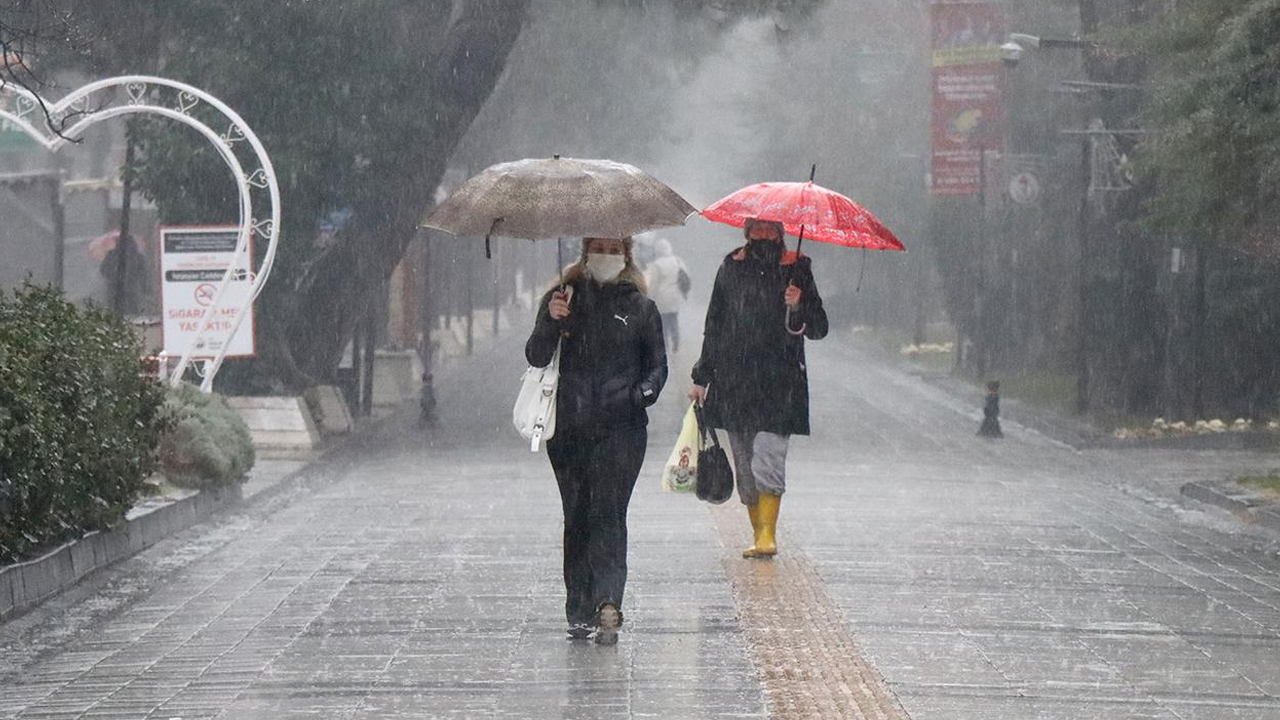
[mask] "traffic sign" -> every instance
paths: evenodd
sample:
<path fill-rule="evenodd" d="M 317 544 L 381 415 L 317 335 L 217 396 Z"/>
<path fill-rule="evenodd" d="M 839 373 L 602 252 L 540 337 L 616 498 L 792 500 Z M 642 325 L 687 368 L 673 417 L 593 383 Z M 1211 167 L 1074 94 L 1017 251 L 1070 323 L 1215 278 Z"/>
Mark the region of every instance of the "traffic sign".
<path fill-rule="evenodd" d="M 1031 205 L 1039 202 L 1043 193 L 1042 185 L 1037 175 L 1029 171 L 1022 171 L 1013 175 L 1009 184 L 1009 196 L 1016 203 L 1022 205 Z"/>

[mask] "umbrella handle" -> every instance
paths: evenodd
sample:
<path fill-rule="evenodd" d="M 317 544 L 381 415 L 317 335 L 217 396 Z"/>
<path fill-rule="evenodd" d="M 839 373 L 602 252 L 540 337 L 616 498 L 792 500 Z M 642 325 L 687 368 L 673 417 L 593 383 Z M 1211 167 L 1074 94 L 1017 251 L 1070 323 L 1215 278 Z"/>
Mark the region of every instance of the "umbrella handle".
<path fill-rule="evenodd" d="M 802 336 L 807 330 L 807 323 L 803 323 L 799 329 L 793 329 L 791 325 L 792 310 L 789 306 L 786 312 L 785 326 L 788 333 L 793 336 Z"/>
<path fill-rule="evenodd" d="M 563 292 L 567 285 L 565 278 L 564 269 L 562 238 L 557 236 L 557 270 L 559 274 L 560 282 L 560 288 Z M 559 159 L 558 154 L 555 159 Z"/>
<path fill-rule="evenodd" d="M 788 333 L 793 336 L 801 336 L 807 331 L 807 323 L 802 323 L 801 327 L 797 330 L 792 328 L 791 323 L 792 309 L 788 306 L 786 313 L 785 327 Z M 799 261 L 800 251 L 804 237 L 805 226 L 801 225 L 799 233 L 796 251 L 797 257 L 797 262 Z M 793 284 L 790 278 L 788 284 Z M 816 172 L 816 164 L 814 168 Z"/>
<path fill-rule="evenodd" d="M 485 253 L 486 259 L 492 259 L 491 240 L 491 236 L 497 226 L 504 218 L 495 218 L 492 222 L 489 231 L 485 236 Z"/>

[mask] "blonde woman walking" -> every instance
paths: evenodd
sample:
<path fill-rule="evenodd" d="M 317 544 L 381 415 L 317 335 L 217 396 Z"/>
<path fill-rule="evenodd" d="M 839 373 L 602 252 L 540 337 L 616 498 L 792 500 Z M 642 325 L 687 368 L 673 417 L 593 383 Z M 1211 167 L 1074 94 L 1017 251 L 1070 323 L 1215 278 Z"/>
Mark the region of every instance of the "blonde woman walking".
<path fill-rule="evenodd" d="M 565 270 L 563 287 L 554 288 L 542 299 L 534 329 L 526 345 L 526 358 L 534 368 L 549 365 L 558 342 L 562 342 L 555 436 L 547 442 L 547 451 L 560 491 L 564 516 L 564 576 L 569 636 L 574 639 L 594 638 L 600 644 L 615 644 L 623 618 L 621 610 L 627 575 L 627 509 L 647 448 L 647 409 L 657 401 L 668 374 L 661 319 L 654 303 L 645 295 L 646 281 L 632 259 L 632 239 L 584 238 L 580 260 Z"/>

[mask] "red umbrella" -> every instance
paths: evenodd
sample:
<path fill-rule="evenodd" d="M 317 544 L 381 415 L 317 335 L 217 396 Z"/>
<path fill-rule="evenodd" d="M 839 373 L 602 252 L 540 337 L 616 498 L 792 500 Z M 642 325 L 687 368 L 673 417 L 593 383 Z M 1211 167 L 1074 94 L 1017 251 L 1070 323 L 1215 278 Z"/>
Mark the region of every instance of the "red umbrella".
<path fill-rule="evenodd" d="M 850 247 L 869 249 L 905 251 L 905 246 L 873 214 L 847 197 L 813 182 L 815 165 L 808 182 L 788 182 L 760 183 L 743 188 L 712 204 L 700 213 L 708 220 L 743 228 L 747 220 L 756 219 L 781 223 L 786 233 L 798 237 L 797 254 L 805 238 Z M 792 330 L 788 322 L 788 331 L 800 335 L 804 330 Z"/>
<path fill-rule="evenodd" d="M 88 253 L 99 263 L 103 262 L 108 254 L 118 246 L 119 240 L 119 229 L 93 239 L 87 245 Z M 134 246 L 139 253 L 145 252 L 145 242 L 137 236 L 133 236 Z"/>
<path fill-rule="evenodd" d="M 718 201 L 701 212 L 707 219 L 741 228 L 749 218 L 780 222 L 788 235 L 845 246 L 879 250 L 905 251 L 904 245 L 873 214 L 844 195 L 815 184 L 812 179 L 808 182 L 760 183 L 743 188 Z"/>

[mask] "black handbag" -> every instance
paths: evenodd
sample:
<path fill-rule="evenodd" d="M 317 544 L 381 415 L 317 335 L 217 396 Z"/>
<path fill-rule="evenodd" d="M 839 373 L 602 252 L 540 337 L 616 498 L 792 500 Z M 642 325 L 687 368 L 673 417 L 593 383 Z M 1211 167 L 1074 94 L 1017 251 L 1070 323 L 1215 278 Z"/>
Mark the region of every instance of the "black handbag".
<path fill-rule="evenodd" d="M 706 425 L 700 408 L 694 407 L 699 429 L 699 447 L 695 488 L 696 496 L 701 500 L 714 504 L 722 504 L 732 497 L 734 486 L 734 474 L 726 453 L 720 444 L 714 430 Z"/>

